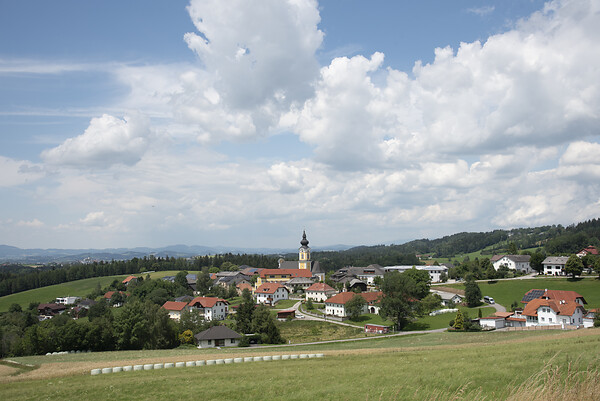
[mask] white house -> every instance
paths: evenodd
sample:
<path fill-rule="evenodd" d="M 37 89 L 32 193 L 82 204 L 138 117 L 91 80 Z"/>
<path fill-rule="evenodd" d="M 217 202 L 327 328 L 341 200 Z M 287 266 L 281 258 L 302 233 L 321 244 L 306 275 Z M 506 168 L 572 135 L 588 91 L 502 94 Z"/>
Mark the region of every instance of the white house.
<path fill-rule="evenodd" d="M 553 300 L 537 298 L 528 302 L 524 309 L 522 314 L 526 319 L 526 326 L 560 325 L 562 326 L 569 325 L 578 326 L 583 326 L 584 309 L 582 305 L 576 302 L 561 300 Z"/>
<path fill-rule="evenodd" d="M 207 320 L 224 320 L 228 313 L 228 302 L 224 299 L 213 297 L 197 297 L 188 303 L 190 310 L 199 312 L 200 316 Z"/>
<path fill-rule="evenodd" d="M 329 315 L 341 317 L 347 317 L 348 315 L 345 306 L 355 295 L 364 298 L 366 302 L 362 313 L 370 313 L 374 314 L 379 313 L 379 303 L 380 299 L 384 294 L 380 292 L 368 292 L 364 293 L 344 292 L 335 295 L 325 301 L 326 310 L 326 314 Z"/>
<path fill-rule="evenodd" d="M 208 348 L 228 346 L 237 346 L 242 335 L 241 335 L 225 326 L 219 326 L 214 326 L 206 330 L 199 333 L 194 336 L 198 343 L 198 348 Z"/>
<path fill-rule="evenodd" d="M 491 260 L 494 268 L 497 272 L 502 266 L 506 266 L 509 270 L 513 270 L 518 271 L 524 273 L 531 273 L 533 270 L 530 265 L 531 255 L 495 255 Z"/>
<path fill-rule="evenodd" d="M 305 296 L 307 301 L 310 299 L 317 302 L 325 302 L 329 298 L 335 295 L 337 292 L 335 289 L 325 283 L 315 283 L 306 289 Z"/>
<path fill-rule="evenodd" d="M 442 301 L 441 301 L 444 306 L 447 306 L 451 304 L 458 304 L 462 302 L 464 298 L 464 297 L 459 294 L 448 292 L 436 290 L 431 290 L 430 292 L 438 295 L 441 297 Z"/>
<path fill-rule="evenodd" d="M 560 257 L 548 257 L 542 262 L 544 269 L 544 274 L 549 275 L 565 275 L 565 267 L 568 257 L 558 256 Z"/>
<path fill-rule="evenodd" d="M 490 317 L 485 317 L 479 318 L 479 323 L 481 327 L 487 327 L 491 328 L 496 329 L 504 328 L 506 325 L 506 321 L 504 317 L 496 316 L 488 316 Z"/>
<path fill-rule="evenodd" d="M 587 314 L 584 316 L 583 321 L 583 325 L 585 328 L 589 328 L 594 327 L 594 323 L 595 317 L 599 312 L 600 314 L 600 308 L 596 309 L 593 309 L 589 310 Z"/>
<path fill-rule="evenodd" d="M 179 321 L 181 317 L 181 313 L 185 310 L 190 310 L 187 302 L 168 301 L 161 307 L 168 311 L 170 318 L 174 320 Z"/>
<path fill-rule="evenodd" d="M 54 301 L 58 304 L 69 305 L 73 305 L 82 299 L 80 297 L 68 296 L 66 297 L 62 297 L 56 298 L 56 301 Z"/>
<path fill-rule="evenodd" d="M 279 283 L 274 282 L 272 283 L 265 283 L 261 285 L 256 289 L 254 293 L 254 297 L 257 303 L 261 303 L 271 305 L 273 305 L 279 301 L 289 298 L 289 291 L 286 287 Z"/>
<path fill-rule="evenodd" d="M 408 270 L 415 268 L 418 270 L 422 270 L 427 271 L 430 277 L 432 283 L 441 282 L 441 277 L 443 273 L 447 274 L 448 270 L 446 266 L 442 265 L 438 266 L 416 266 L 401 265 L 397 266 L 387 266 L 383 268 L 386 272 L 397 271 L 403 273 Z"/>

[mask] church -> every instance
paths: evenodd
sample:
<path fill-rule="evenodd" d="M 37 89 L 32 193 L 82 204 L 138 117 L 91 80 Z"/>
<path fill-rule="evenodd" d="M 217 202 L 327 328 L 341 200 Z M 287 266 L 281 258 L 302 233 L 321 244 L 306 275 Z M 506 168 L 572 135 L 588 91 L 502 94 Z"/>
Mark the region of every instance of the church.
<path fill-rule="evenodd" d="M 301 246 L 299 249 L 299 256 L 298 261 L 286 261 L 283 259 L 279 259 L 279 269 L 296 269 L 309 270 L 312 274 L 313 277 L 317 277 L 321 283 L 325 278 L 325 272 L 321 269 L 319 261 L 312 261 L 311 258 L 309 243 L 306 236 L 305 230 L 303 230 L 302 238 L 300 242 Z"/>

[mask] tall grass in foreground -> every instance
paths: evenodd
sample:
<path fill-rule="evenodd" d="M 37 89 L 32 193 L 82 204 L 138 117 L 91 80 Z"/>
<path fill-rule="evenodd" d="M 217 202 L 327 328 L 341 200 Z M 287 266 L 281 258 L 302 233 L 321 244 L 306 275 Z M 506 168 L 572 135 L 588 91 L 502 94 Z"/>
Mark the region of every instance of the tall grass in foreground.
<path fill-rule="evenodd" d="M 520 385 L 513 388 L 505 401 L 596 401 L 600 399 L 600 371 L 596 363 L 589 364 L 587 369 L 580 369 L 580 361 L 569 362 L 566 368 L 557 365 L 551 360 L 538 372 L 528 378 Z M 451 394 L 438 390 L 426 400 L 431 401 L 445 401 L 450 400 L 454 401 L 473 400 L 495 400 L 497 398 L 484 395 L 481 389 L 468 392 L 469 382 Z M 415 397 L 420 392 L 416 390 Z"/>

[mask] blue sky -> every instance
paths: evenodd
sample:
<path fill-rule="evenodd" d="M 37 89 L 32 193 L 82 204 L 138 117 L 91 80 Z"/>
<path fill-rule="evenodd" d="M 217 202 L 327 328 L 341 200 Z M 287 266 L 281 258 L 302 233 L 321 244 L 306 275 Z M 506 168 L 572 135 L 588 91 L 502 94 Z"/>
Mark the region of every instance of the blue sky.
<path fill-rule="evenodd" d="M 266 0 L 262 2 L 204 0 L 200 1 L 60 2 L 31 1 L 1 2 L 0 9 L 0 243 L 22 247 L 98 248 L 189 244 L 270 247 L 293 247 L 305 227 L 313 245 L 395 243 L 423 237 L 436 238 L 450 233 L 575 222 L 599 216 L 600 208 L 598 122 L 600 107 L 599 1 L 538 1 L 532 0 L 423 2 L 308 0 L 298 1 Z"/>

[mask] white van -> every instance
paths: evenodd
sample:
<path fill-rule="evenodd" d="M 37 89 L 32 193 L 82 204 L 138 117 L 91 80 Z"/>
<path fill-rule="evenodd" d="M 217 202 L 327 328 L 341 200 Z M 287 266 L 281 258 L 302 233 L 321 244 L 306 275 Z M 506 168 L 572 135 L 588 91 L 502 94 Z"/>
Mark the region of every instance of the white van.
<path fill-rule="evenodd" d="M 495 302 L 493 298 L 488 296 L 484 296 L 484 302 L 491 304 L 494 304 Z"/>

